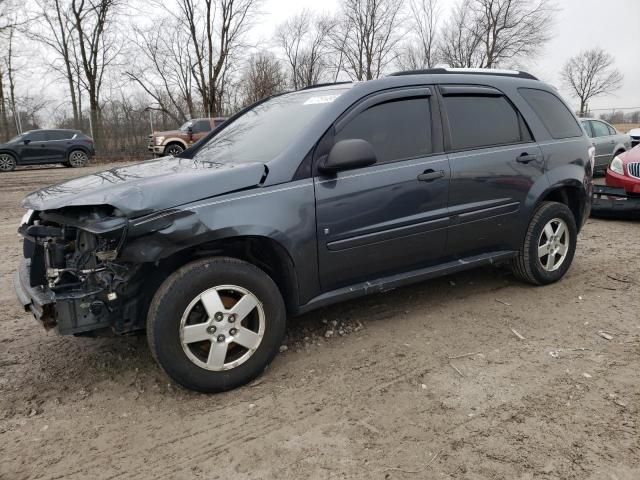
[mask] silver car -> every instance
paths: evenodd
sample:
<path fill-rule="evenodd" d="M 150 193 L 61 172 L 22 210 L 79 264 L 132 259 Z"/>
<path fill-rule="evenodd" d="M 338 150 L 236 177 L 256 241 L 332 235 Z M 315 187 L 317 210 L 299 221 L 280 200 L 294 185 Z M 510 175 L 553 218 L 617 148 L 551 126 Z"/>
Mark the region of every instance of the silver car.
<path fill-rule="evenodd" d="M 620 133 L 610 124 L 602 120 L 590 118 L 581 118 L 581 122 L 584 129 L 587 134 L 591 139 L 592 143 L 596 150 L 595 155 L 595 164 L 594 168 L 595 172 L 605 172 L 609 164 L 615 156 L 632 148 L 630 135 Z"/>

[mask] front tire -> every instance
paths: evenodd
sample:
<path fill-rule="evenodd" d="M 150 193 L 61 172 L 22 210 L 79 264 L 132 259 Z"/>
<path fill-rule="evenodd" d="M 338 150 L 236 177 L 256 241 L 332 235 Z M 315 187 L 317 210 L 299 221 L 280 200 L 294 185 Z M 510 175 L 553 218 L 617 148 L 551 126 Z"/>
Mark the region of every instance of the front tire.
<path fill-rule="evenodd" d="M 285 333 L 286 313 L 284 302 L 277 286 L 267 274 L 247 262 L 225 257 L 215 257 L 189 263 L 168 277 L 154 296 L 150 306 L 147 321 L 147 336 L 150 349 L 155 359 L 172 379 L 186 388 L 202 392 L 220 392 L 238 387 L 257 377 L 270 363 L 277 353 Z"/>
<path fill-rule="evenodd" d="M 8 153 L 0 153 L 0 171 L 7 172 L 15 170 L 17 164 L 16 160 L 14 156 Z"/>
<path fill-rule="evenodd" d="M 558 281 L 564 276 L 570 267 L 575 253 L 577 238 L 577 229 L 575 219 L 571 211 L 565 204 L 547 201 L 541 203 L 536 210 L 531 220 L 521 249 L 516 258 L 512 261 L 512 270 L 515 276 L 521 280 L 536 285 L 547 285 Z"/>
<path fill-rule="evenodd" d="M 172 143 L 174 144 L 170 144 L 165 148 L 164 152 L 164 156 L 175 156 L 173 157 L 180 155 L 184 150 L 184 148 L 180 145 L 176 143 Z"/>

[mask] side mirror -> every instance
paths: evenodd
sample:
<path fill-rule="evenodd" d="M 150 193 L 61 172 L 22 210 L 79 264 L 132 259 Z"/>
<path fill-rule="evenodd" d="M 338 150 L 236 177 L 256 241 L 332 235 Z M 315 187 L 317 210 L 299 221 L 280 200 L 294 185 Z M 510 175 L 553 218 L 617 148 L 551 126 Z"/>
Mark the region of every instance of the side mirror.
<path fill-rule="evenodd" d="M 340 171 L 366 167 L 375 164 L 377 160 L 376 154 L 371 144 L 365 140 L 359 139 L 349 139 L 337 142 L 332 148 L 326 158 L 319 164 L 318 169 L 324 173 L 334 173 Z"/>
<path fill-rule="evenodd" d="M 26 146 L 27 145 L 32 141 L 29 139 L 24 139 L 23 142 Z"/>

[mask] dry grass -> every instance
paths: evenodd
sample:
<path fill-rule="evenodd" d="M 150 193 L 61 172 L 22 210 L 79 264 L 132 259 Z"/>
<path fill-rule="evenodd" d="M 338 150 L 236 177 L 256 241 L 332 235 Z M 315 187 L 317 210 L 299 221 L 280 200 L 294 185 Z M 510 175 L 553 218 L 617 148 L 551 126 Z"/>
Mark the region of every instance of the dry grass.
<path fill-rule="evenodd" d="M 623 133 L 626 133 L 635 128 L 640 128 L 640 123 L 625 123 L 623 124 L 613 124 L 614 127 L 619 131 Z"/>

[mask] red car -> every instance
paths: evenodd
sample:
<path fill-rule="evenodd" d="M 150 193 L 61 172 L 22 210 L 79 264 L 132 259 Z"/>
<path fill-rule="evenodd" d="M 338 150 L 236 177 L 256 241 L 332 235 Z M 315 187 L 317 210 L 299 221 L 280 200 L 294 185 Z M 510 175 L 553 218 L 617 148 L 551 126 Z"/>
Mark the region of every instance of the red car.
<path fill-rule="evenodd" d="M 607 168 L 606 177 L 606 185 L 610 187 L 620 188 L 624 189 L 627 195 L 634 196 L 640 196 L 640 145 L 615 157 Z"/>
<path fill-rule="evenodd" d="M 607 168 L 606 177 L 606 185 L 593 184 L 593 193 L 591 215 L 595 217 L 626 219 L 640 219 L 640 145 L 615 157 Z"/>

